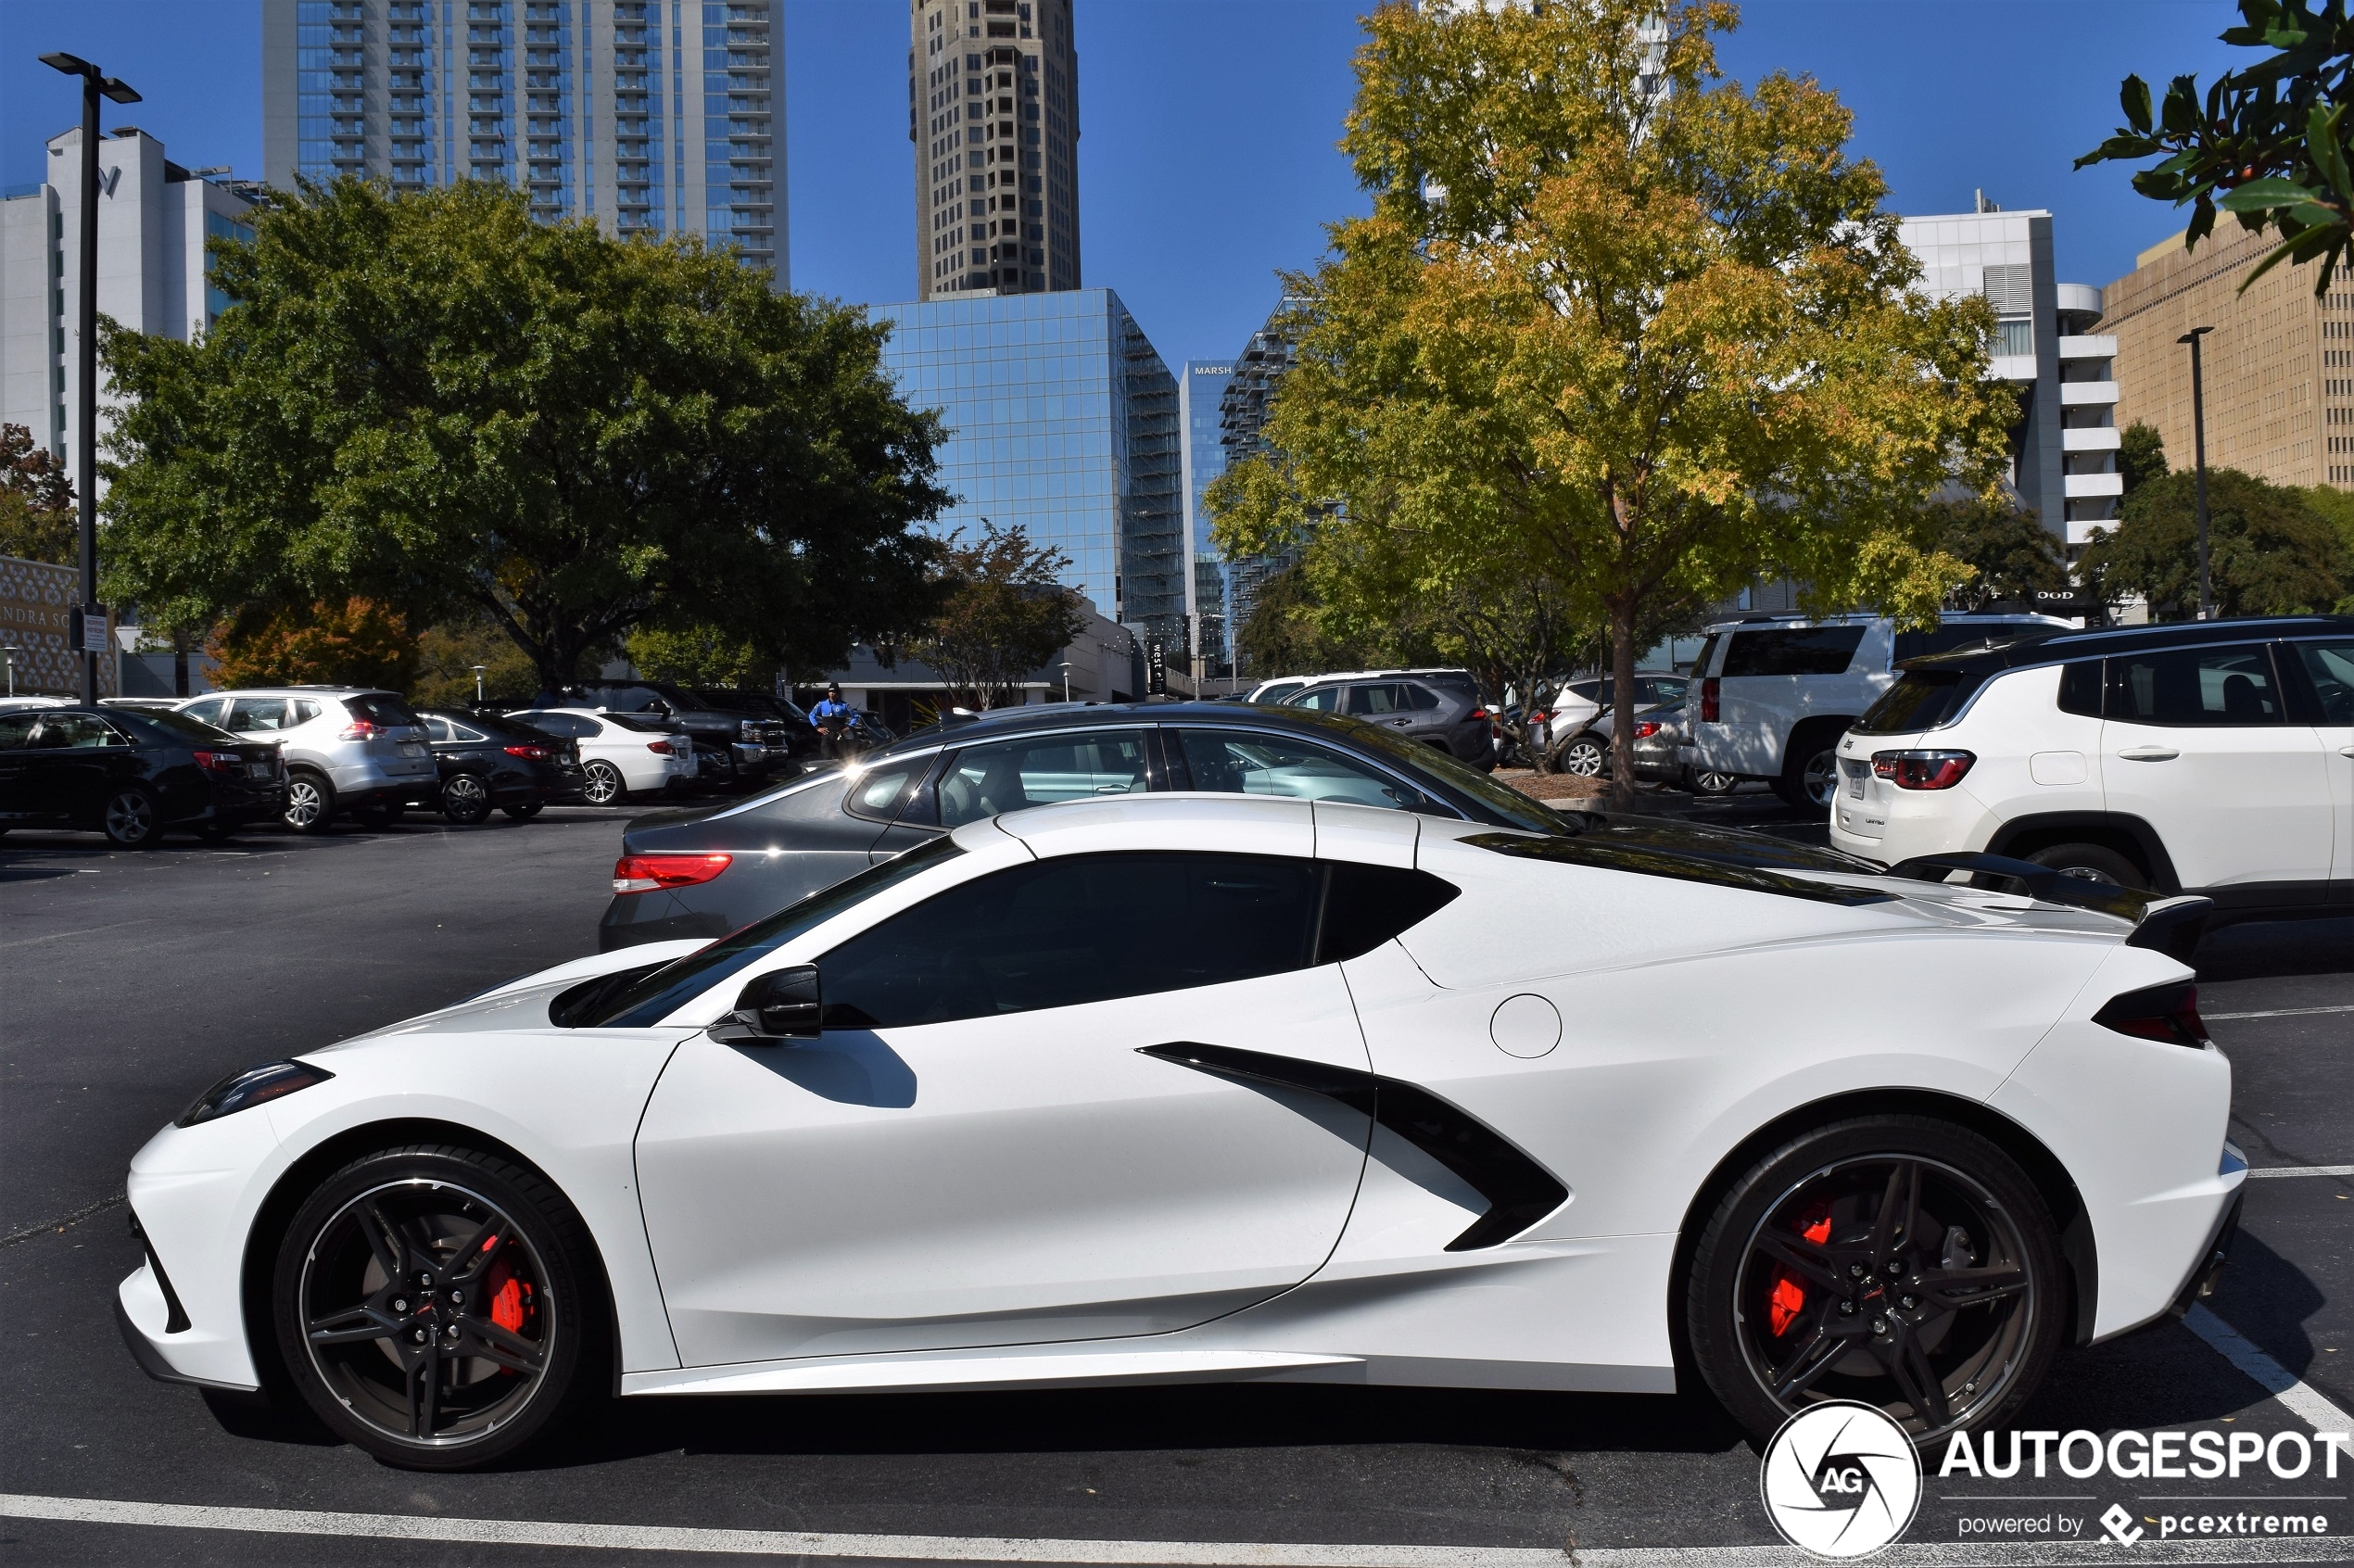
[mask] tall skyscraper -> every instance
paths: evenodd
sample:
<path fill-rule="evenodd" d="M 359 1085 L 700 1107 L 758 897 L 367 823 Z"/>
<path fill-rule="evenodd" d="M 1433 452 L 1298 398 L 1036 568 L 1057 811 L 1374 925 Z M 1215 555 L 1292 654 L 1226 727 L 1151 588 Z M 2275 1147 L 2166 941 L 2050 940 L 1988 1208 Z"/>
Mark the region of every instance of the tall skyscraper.
<path fill-rule="evenodd" d="M 506 182 L 528 191 L 534 215 L 543 220 L 592 217 L 610 234 L 692 234 L 738 245 L 746 263 L 771 269 L 778 289 L 789 285 L 780 8 L 776 0 L 263 0 L 265 171 L 270 183 L 290 187 L 297 173 L 323 181 L 346 173 L 386 180 L 396 191 L 442 186 L 468 178 Z"/>
<path fill-rule="evenodd" d="M 1071 0 L 910 0 L 909 134 L 915 149 L 918 299 L 981 292 L 1010 294 L 1081 288 L 1077 174 L 1077 59 L 1071 34 Z"/>
<path fill-rule="evenodd" d="M 1226 456 L 1221 429 L 1221 400 L 1234 371 L 1232 361 L 1187 361 L 1179 383 L 1179 406 L 1183 442 L 1182 467 L 1187 549 L 1192 552 L 1187 613 L 1194 617 L 1194 653 L 1212 667 L 1229 662 L 1222 564 L 1210 536 L 1210 525 L 1203 501 L 1204 491 L 1226 470 Z"/>

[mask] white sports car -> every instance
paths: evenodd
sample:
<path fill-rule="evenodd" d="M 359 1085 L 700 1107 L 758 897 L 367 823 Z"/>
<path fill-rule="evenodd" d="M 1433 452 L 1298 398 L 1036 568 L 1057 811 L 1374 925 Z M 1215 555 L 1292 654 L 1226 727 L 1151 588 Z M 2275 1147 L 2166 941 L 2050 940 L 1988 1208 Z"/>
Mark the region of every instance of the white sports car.
<path fill-rule="evenodd" d="M 2246 1167 L 2225 1142 L 2231 1069 L 2204 1034 L 2180 951 L 2204 912 L 1979 856 L 1910 870 L 2020 875 L 2049 897 L 2114 901 L 2119 913 L 1855 869 L 1838 856 L 1730 835 L 1617 824 L 1555 837 L 1323 802 L 1158 795 L 1059 804 L 972 823 L 715 942 L 633 947 L 556 967 L 441 1011 L 224 1081 L 138 1153 L 128 1190 L 148 1259 L 120 1286 L 120 1324 L 142 1364 L 165 1379 L 301 1398 L 349 1441 L 397 1465 L 457 1469 L 511 1453 L 579 1398 L 1242 1379 L 1664 1392 L 1695 1376 L 1760 1434 L 1810 1400 L 1867 1399 L 1928 1441 L 2016 1411 L 2062 1347 L 2119 1335 L 2188 1300 L 2220 1262 Z"/>

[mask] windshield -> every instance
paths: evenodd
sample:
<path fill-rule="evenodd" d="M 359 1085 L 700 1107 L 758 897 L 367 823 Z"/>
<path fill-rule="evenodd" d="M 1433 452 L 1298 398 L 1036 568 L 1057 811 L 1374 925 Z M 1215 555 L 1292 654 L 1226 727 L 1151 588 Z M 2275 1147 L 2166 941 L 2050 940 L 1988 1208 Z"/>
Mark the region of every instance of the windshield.
<path fill-rule="evenodd" d="M 178 712 L 146 710 L 128 715 L 118 713 L 116 717 L 128 717 L 133 727 L 146 726 L 165 732 L 166 739 L 209 742 L 234 741 L 238 737 Z"/>
<path fill-rule="evenodd" d="M 944 835 L 815 893 L 708 946 L 648 973 L 601 1005 L 582 1008 L 571 991 L 558 995 L 551 1004 L 551 1019 L 563 1027 L 650 1027 L 686 1004 L 843 911 L 962 852 Z"/>
<path fill-rule="evenodd" d="M 1504 822 L 1534 831 L 1552 835 L 1582 831 L 1580 820 L 1560 814 L 1432 746 L 1406 740 L 1379 727 L 1355 720 L 1339 720 L 1352 741 L 1380 754 L 1384 760 L 1478 802 Z"/>
<path fill-rule="evenodd" d="M 1852 727 L 1856 733 L 1878 735 L 1907 734 L 1936 728 L 1953 721 L 1984 677 L 1955 669 L 1917 669 L 1906 671 Z"/>

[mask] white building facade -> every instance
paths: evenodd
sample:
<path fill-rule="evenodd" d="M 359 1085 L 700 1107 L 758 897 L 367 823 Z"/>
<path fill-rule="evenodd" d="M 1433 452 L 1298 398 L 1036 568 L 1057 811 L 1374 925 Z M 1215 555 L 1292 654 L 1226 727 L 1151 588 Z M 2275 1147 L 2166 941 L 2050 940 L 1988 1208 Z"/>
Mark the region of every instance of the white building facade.
<path fill-rule="evenodd" d="M 99 148 L 97 312 L 128 329 L 183 341 L 197 340 L 229 303 L 209 282 L 208 237 L 250 240 L 250 196 L 215 171 L 196 173 L 168 159 L 159 140 L 125 127 L 102 139 Z M 78 492 L 83 485 L 73 420 L 80 395 L 81 131 L 76 128 L 48 141 L 44 181 L 8 190 L 0 201 L 0 422 L 25 425 L 37 442 L 63 458 Z M 109 419 L 104 385 L 98 403 L 101 441 Z"/>
<path fill-rule="evenodd" d="M 2123 482 L 2118 464 L 2116 339 L 2095 332 L 2103 312 L 2100 288 L 2056 281 L 2050 212 L 2042 210 L 2000 211 L 1981 199 L 1979 212 L 1904 219 L 1900 236 L 1922 263 L 1922 291 L 1940 298 L 1982 295 L 1999 318 L 1991 373 L 2019 389 L 2019 417 L 2012 432 L 2013 486 L 2019 500 L 2073 550 L 2089 541 L 2093 527 L 2114 521 Z"/>

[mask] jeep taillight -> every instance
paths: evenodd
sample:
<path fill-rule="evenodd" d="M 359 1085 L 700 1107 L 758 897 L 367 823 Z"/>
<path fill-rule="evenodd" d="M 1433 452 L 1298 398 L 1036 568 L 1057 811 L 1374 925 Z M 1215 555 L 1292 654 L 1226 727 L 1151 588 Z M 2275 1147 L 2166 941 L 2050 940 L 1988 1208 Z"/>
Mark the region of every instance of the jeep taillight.
<path fill-rule="evenodd" d="M 616 861 L 613 880 L 614 892 L 622 894 L 693 885 L 709 881 L 723 873 L 731 863 L 732 855 L 723 853 L 625 855 Z"/>
<path fill-rule="evenodd" d="M 1935 750 L 1907 750 L 1878 752 L 1871 757 L 1874 774 L 1892 782 L 1900 789 L 1914 790 L 1935 790 L 1948 789 L 1959 783 L 1975 762 L 1975 754 L 1965 751 Z"/>
<path fill-rule="evenodd" d="M 1703 679 L 1701 684 L 1701 709 L 1700 717 L 1702 722 L 1720 722 L 1720 681 L 1718 677 L 1710 677 Z"/>
<path fill-rule="evenodd" d="M 2115 996 L 2094 1014 L 2094 1021 L 2119 1032 L 2163 1043 L 2199 1047 L 2208 1043 L 2208 1031 L 2196 1008 L 2196 985 L 2186 980 L 2140 989 Z"/>

